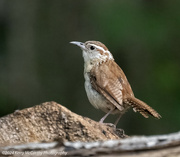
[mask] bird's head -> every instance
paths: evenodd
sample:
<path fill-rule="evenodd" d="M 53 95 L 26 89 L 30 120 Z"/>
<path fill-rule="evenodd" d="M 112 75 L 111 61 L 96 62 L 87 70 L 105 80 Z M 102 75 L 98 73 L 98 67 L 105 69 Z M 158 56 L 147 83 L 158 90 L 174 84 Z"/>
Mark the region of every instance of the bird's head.
<path fill-rule="evenodd" d="M 112 55 L 106 46 L 102 43 L 98 41 L 87 41 L 84 43 L 75 41 L 71 41 L 73 42 L 69 42 L 78 46 L 82 49 L 83 53 L 83 57 L 85 62 L 97 60 L 100 62 L 105 61 L 110 59 L 114 60 Z"/>

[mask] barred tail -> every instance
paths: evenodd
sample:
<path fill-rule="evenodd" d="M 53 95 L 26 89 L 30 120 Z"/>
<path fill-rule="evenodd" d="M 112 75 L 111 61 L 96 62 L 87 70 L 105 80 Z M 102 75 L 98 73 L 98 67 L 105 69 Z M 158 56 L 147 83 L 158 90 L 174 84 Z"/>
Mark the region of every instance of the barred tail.
<path fill-rule="evenodd" d="M 135 112 L 137 112 L 137 111 L 141 113 L 145 118 L 148 118 L 149 116 L 150 115 L 158 119 L 162 118 L 160 117 L 162 116 L 158 113 L 152 108 L 142 101 L 134 97 L 128 97 L 130 98 L 126 98 L 124 101 L 124 103 L 125 103 L 132 107 Z"/>

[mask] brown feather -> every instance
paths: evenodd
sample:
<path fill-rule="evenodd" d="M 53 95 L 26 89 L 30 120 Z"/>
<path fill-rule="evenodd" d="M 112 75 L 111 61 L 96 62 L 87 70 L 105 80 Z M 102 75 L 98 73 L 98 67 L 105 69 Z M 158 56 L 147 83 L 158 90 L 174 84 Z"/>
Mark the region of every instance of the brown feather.
<path fill-rule="evenodd" d="M 148 116 L 150 115 L 158 119 L 162 118 L 161 117 L 161 115 L 160 115 L 152 108 L 142 101 L 134 97 L 128 97 L 130 98 L 126 98 L 124 101 L 124 103 L 126 103 L 130 105 L 134 110 L 139 112 L 146 118 L 150 117 Z"/>
<path fill-rule="evenodd" d="M 139 112 L 146 118 L 150 117 L 147 115 L 151 115 L 154 117 L 159 119 L 161 116 L 153 109 L 145 103 L 138 99 L 134 97 L 134 95 L 130 85 L 124 73 L 120 67 L 112 60 L 107 60 L 109 61 L 104 62 L 97 66 L 94 66 L 90 72 L 90 76 L 92 87 L 101 94 L 118 109 L 121 111 L 128 106 L 132 107 L 134 110 Z M 113 68 L 113 71 L 109 70 Z"/>
<path fill-rule="evenodd" d="M 125 92 L 128 96 L 132 96 L 133 94 L 132 90 L 127 80 L 125 75 L 119 66 L 112 60 L 107 60 L 109 61 L 104 62 L 97 66 L 94 66 L 90 72 L 90 76 L 92 87 L 101 94 L 109 101 L 114 105 L 121 111 L 123 110 L 125 106 L 123 106 L 123 95 Z M 113 71 L 110 70 L 113 69 Z"/>

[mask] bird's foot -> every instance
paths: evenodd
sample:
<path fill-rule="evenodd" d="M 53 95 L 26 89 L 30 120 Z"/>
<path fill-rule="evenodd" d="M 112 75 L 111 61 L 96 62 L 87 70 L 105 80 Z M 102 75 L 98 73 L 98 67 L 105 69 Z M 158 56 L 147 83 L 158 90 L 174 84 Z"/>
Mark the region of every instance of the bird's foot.
<path fill-rule="evenodd" d="M 116 125 L 115 125 L 111 123 L 105 123 L 99 122 L 99 123 L 113 128 L 116 129 Z"/>
<path fill-rule="evenodd" d="M 122 129 L 118 128 L 117 127 L 116 132 L 118 135 L 119 136 L 123 136 L 125 133 L 126 132 Z"/>
<path fill-rule="evenodd" d="M 116 128 L 116 134 L 121 138 L 128 138 L 129 136 L 124 133 L 126 132 L 122 129 L 118 128 Z"/>

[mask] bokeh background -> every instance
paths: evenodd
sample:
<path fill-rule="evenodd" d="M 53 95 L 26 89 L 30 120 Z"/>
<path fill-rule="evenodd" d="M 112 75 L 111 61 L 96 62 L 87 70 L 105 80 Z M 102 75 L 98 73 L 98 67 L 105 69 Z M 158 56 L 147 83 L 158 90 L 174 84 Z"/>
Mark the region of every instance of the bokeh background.
<path fill-rule="evenodd" d="M 118 127 L 123 128 L 127 134 L 131 135 L 138 134 L 162 134 L 179 131 L 180 127 L 180 22 L 180 0 L 138 0 L 134 1 L 128 0 L 100 0 L 96 1 L 88 0 L 66 0 L 62 1 L 58 0 L 12 0 L 14 1 L 1 0 L 0 3 L 0 117 L 18 110 L 29 107 L 48 101 L 55 101 L 65 106 L 75 113 L 91 118 L 97 121 L 105 114 L 101 111 L 95 109 L 88 101 L 84 88 L 83 65 L 83 60 L 81 50 L 75 46 L 68 43 L 71 41 L 78 41 L 97 40 L 103 42 L 113 54 L 116 61 L 124 71 L 131 85 L 136 96 L 154 108 L 161 114 L 163 118 L 159 120 L 152 118 L 146 119 L 131 110 L 124 115 L 118 125 Z M 114 122 L 117 116 L 110 116 L 105 122 Z"/>

